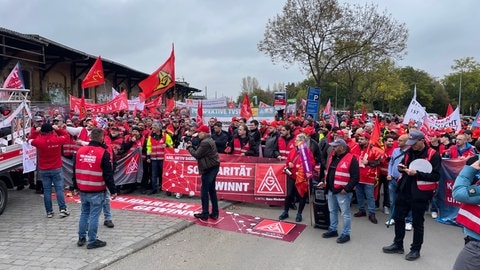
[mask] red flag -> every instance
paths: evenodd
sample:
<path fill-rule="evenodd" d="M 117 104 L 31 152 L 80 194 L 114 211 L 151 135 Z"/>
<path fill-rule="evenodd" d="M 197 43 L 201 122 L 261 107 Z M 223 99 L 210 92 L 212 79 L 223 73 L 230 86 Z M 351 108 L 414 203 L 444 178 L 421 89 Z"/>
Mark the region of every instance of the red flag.
<path fill-rule="evenodd" d="M 452 113 L 453 113 L 454 110 L 453 109 L 450 103 L 449 103 L 447 107 L 446 114 L 445 118 L 446 117 L 447 117 Z"/>
<path fill-rule="evenodd" d="M 166 111 L 170 111 L 169 112 L 173 111 L 173 110 L 175 106 L 175 101 L 173 97 L 171 98 L 167 98 L 166 101 Z"/>
<path fill-rule="evenodd" d="M 365 121 L 367 118 L 367 114 L 365 104 L 362 108 L 361 118 L 362 122 L 366 122 Z"/>
<path fill-rule="evenodd" d="M 86 105 L 84 96 L 82 94 L 81 103 L 80 101 L 80 106 L 79 110 L 80 108 L 79 118 L 82 119 L 86 117 Z"/>
<path fill-rule="evenodd" d="M 25 85 L 23 79 L 23 78 L 20 67 L 20 63 L 18 61 L 17 63 L 12 70 L 5 80 L 3 86 L 3 88 L 20 89 L 25 89 Z"/>
<path fill-rule="evenodd" d="M 142 90 L 146 99 L 154 95 L 164 94 L 170 88 L 175 86 L 175 63 L 174 48 L 172 43 L 172 50 L 170 56 L 158 69 L 145 79 L 139 83 L 139 86 Z"/>
<path fill-rule="evenodd" d="M 244 98 L 240 111 L 240 116 L 243 118 L 247 119 L 251 118 L 253 114 L 251 108 L 249 100 L 248 94 L 246 94 L 245 93 Z"/>
<path fill-rule="evenodd" d="M 104 84 L 105 80 L 104 79 L 104 73 L 101 59 L 100 55 L 96 60 L 94 64 L 87 74 L 82 82 L 82 85 L 81 85 L 83 89 L 91 87 L 98 85 Z"/>
<path fill-rule="evenodd" d="M 378 120 L 378 116 L 375 116 L 375 120 L 374 125 L 370 139 L 369 143 L 376 146 L 381 147 L 382 144 L 381 144 L 380 140 L 381 136 L 380 125 Z"/>
<path fill-rule="evenodd" d="M 203 104 L 201 100 L 200 100 L 197 105 L 198 106 L 197 109 L 197 114 L 196 121 L 199 126 L 203 125 Z"/>

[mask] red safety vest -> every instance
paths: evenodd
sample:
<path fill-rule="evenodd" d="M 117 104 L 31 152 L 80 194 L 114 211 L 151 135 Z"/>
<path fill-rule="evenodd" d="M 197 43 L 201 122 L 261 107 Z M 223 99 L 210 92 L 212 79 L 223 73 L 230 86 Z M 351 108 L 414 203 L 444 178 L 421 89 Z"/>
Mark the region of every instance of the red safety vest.
<path fill-rule="evenodd" d="M 245 153 L 250 150 L 250 147 L 249 142 L 242 146 L 239 138 L 234 138 L 233 144 L 234 148 L 233 154 L 236 155 L 240 155 L 241 153 Z"/>
<path fill-rule="evenodd" d="M 69 143 L 62 146 L 62 155 L 66 157 L 71 157 L 77 152 L 80 147 L 80 145 L 75 144 L 75 141 L 71 138 Z"/>
<path fill-rule="evenodd" d="M 458 212 L 456 219 L 457 222 L 462 225 L 478 234 L 480 234 L 480 205 L 466 204 L 462 204 Z"/>
<path fill-rule="evenodd" d="M 152 151 L 150 155 L 151 160 L 162 160 L 164 159 L 165 151 L 165 146 L 164 148 L 165 140 L 165 136 L 163 136 L 158 140 L 152 137 L 150 137 L 151 147 L 151 151 Z"/>
<path fill-rule="evenodd" d="M 347 185 L 350 180 L 350 170 L 351 162 L 354 156 L 350 153 L 348 153 L 339 161 L 335 170 L 334 181 L 334 188 L 337 189 L 342 189 Z M 332 161 L 333 155 L 330 155 L 330 157 L 328 163 L 327 168 L 329 168 Z"/>
<path fill-rule="evenodd" d="M 437 189 L 439 183 L 435 182 L 423 181 L 418 179 L 416 180 L 418 189 L 422 191 L 432 191 Z M 436 151 L 434 149 L 430 148 L 428 148 L 427 151 L 427 157 L 423 159 L 430 161 Z M 409 158 L 408 153 L 405 155 L 404 163 L 406 164 Z"/>
<path fill-rule="evenodd" d="M 389 148 L 385 148 L 384 151 L 384 156 L 382 157 L 382 161 L 380 165 L 380 174 L 383 175 L 388 175 L 388 173 L 389 159 L 391 158 L 394 148 L 395 147 L 391 147 Z"/>
<path fill-rule="evenodd" d="M 79 135 L 78 134 L 78 139 L 83 141 L 88 142 L 90 141 L 90 137 L 89 136 L 86 128 L 82 128 L 82 129 Z"/>
<path fill-rule="evenodd" d="M 295 140 L 293 136 L 287 141 L 286 142 L 285 137 L 281 136 L 278 139 L 278 145 L 280 156 L 286 158 L 289 156 L 289 152 L 295 147 Z"/>
<path fill-rule="evenodd" d="M 106 190 L 106 185 L 103 178 L 103 171 L 101 167 L 102 159 L 104 154 L 106 150 L 100 147 L 90 146 L 82 146 L 78 151 L 76 157 L 76 161 L 75 174 L 77 185 L 80 191 L 93 192 L 98 191 L 98 192 Z"/>

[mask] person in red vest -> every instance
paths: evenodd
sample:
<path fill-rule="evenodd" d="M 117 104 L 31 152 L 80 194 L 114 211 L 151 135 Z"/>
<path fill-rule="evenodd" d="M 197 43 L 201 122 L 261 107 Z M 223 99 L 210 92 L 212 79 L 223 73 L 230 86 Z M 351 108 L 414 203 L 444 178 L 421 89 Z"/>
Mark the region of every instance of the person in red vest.
<path fill-rule="evenodd" d="M 35 132 L 30 136 L 29 143 L 37 148 L 38 160 L 38 174 L 43 186 L 44 194 L 44 202 L 47 218 L 52 218 L 54 214 L 52 204 L 52 185 L 54 186 L 56 195 L 57 202 L 59 207 L 60 217 L 68 217 L 70 214 L 65 203 L 64 190 L 64 184 L 62 168 L 61 146 L 69 141 L 69 135 L 65 130 L 55 125 L 45 123 L 41 125 L 40 132 Z"/>
<path fill-rule="evenodd" d="M 398 182 L 396 196 L 394 213 L 395 229 L 395 236 L 392 244 L 383 248 L 383 253 L 392 253 L 403 254 L 404 250 L 403 243 L 405 235 L 405 218 L 410 210 L 412 211 L 413 241 L 410 248 L 410 252 L 405 256 L 406 260 L 412 261 L 419 258 L 424 236 L 424 215 L 429 203 L 437 186 L 440 176 L 441 158 L 438 152 L 430 148 L 426 145 L 424 132 L 416 130 L 411 130 L 406 145 L 410 146 L 397 168 L 402 174 Z M 424 172 L 409 168 L 410 164 L 416 159 L 425 159 L 432 165 L 432 172 Z"/>
<path fill-rule="evenodd" d="M 356 196 L 359 210 L 353 216 L 358 217 L 367 216 L 365 209 L 365 197 L 367 201 L 368 213 L 368 218 L 372 223 L 377 224 L 378 222 L 375 215 L 375 209 L 374 188 L 376 180 L 379 175 L 379 166 L 381 162 L 383 154 L 383 150 L 369 143 L 370 138 L 370 134 L 364 131 L 358 138 L 358 144 L 360 147 L 359 163 L 360 169 L 360 178 L 359 183 L 356 188 Z"/>
<path fill-rule="evenodd" d="M 259 156 L 259 152 L 258 143 L 252 140 L 254 139 L 248 135 L 248 129 L 246 124 L 241 124 L 237 129 L 237 133 L 229 144 L 225 151 L 226 153 L 230 153 L 234 155 L 243 156 Z"/>
<path fill-rule="evenodd" d="M 289 156 L 289 152 L 295 147 L 295 138 L 292 134 L 292 129 L 291 125 L 285 124 L 281 126 L 280 126 L 279 130 L 280 132 L 280 136 L 278 139 L 278 146 L 280 154 L 279 157 L 278 155 L 279 160 L 285 160 Z"/>
<path fill-rule="evenodd" d="M 147 162 L 152 163 L 152 176 L 151 180 L 152 184 L 152 189 L 148 195 L 156 194 L 159 190 L 159 184 L 161 189 L 162 184 L 163 164 L 165 153 L 165 148 L 173 148 L 173 142 L 171 137 L 169 133 L 165 131 L 162 131 L 161 125 L 158 123 L 154 123 L 152 126 L 152 134 L 148 137 L 147 142 Z"/>
<path fill-rule="evenodd" d="M 452 270 L 475 270 L 479 268 L 480 264 L 480 224 L 478 221 L 480 218 L 480 181 L 479 177 L 480 167 L 480 161 L 477 155 L 468 159 L 466 164 L 455 180 L 452 194 L 454 199 L 459 202 L 462 203 L 458 212 L 456 222 L 463 226 L 463 230 L 465 235 L 465 245 L 461 252 L 458 254 Z"/>
<path fill-rule="evenodd" d="M 91 132 L 90 141 L 87 146 L 82 146 L 78 151 L 76 155 L 74 169 L 74 186 L 80 190 L 81 208 L 78 231 L 79 238 L 77 243 L 78 247 L 87 244 L 87 249 L 92 249 L 106 246 L 106 242 L 102 241 L 97 238 L 97 234 L 100 215 L 107 196 L 111 195 L 112 200 L 116 198 L 115 188 L 111 158 L 104 144 L 104 133 L 102 129 L 95 128 Z M 87 241 L 87 227 L 88 229 L 88 244 Z M 110 193 L 106 192 L 107 187 Z"/>
<path fill-rule="evenodd" d="M 341 235 L 337 240 L 337 243 L 344 243 L 350 241 L 351 225 L 351 215 L 350 206 L 354 190 L 359 180 L 359 165 L 357 159 L 350 153 L 346 142 L 342 139 L 338 139 L 329 144 L 333 149 L 328 161 L 326 177 L 326 182 L 321 181 L 318 186 L 326 188 L 328 204 L 330 215 L 330 224 L 327 232 L 322 234 L 322 238 L 328 238 L 337 237 L 338 233 L 337 229 L 338 225 L 338 212 L 340 211 L 343 217 L 343 229 Z"/>

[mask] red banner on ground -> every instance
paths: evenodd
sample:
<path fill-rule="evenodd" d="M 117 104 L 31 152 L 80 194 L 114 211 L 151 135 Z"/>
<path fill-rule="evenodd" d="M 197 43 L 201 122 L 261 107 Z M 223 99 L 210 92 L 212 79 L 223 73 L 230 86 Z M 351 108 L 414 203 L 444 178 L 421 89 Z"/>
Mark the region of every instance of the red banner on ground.
<path fill-rule="evenodd" d="M 284 199 L 286 195 L 286 178 L 283 173 L 284 163 L 275 159 L 265 158 L 225 155 L 220 153 L 220 170 L 217 176 L 216 185 L 217 194 L 220 199 L 274 205 L 283 205 Z M 187 150 L 173 149 L 165 149 L 165 157 L 163 168 L 162 189 L 167 191 L 185 194 L 192 196 L 200 196 L 201 178 L 198 172 L 197 161 L 190 154 Z"/>
<path fill-rule="evenodd" d="M 267 238 L 291 242 L 295 241 L 300 234 L 306 229 L 306 224 L 292 223 L 282 221 L 266 219 L 256 216 L 245 215 L 227 211 L 220 210 L 219 220 L 208 219 L 206 222 L 193 217 L 193 213 L 201 212 L 201 205 L 185 202 L 164 200 L 153 197 L 132 196 L 120 195 L 116 199 L 111 201 L 111 207 L 117 209 L 167 216 L 193 221 L 198 225 L 245 234 Z M 79 195 L 65 198 L 68 203 L 80 203 Z"/>

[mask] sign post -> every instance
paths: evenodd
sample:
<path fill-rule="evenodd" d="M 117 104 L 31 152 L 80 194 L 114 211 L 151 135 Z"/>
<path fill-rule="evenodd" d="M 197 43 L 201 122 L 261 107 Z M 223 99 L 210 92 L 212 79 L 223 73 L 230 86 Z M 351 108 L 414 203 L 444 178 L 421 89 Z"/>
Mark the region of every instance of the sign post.
<path fill-rule="evenodd" d="M 320 88 L 315 88 L 309 87 L 307 95 L 307 100 L 305 114 L 305 118 L 307 119 L 311 118 L 315 121 L 317 121 L 318 115 L 320 96 L 321 91 Z"/>

